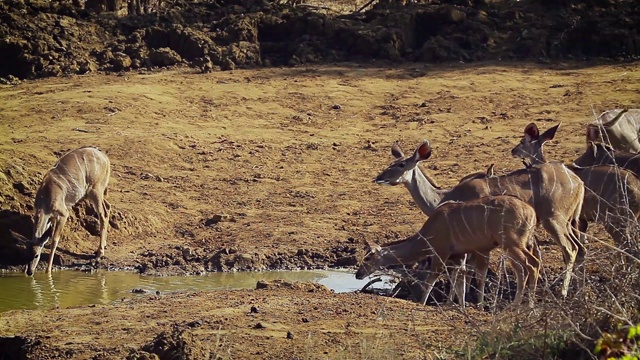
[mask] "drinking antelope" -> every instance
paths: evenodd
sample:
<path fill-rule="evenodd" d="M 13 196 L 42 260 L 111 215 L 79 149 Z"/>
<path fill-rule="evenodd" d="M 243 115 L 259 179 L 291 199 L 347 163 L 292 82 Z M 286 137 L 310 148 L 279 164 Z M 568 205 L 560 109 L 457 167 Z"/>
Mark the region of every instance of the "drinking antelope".
<path fill-rule="evenodd" d="M 532 207 L 516 197 L 507 195 L 500 195 L 474 199 L 464 202 L 451 201 L 443 203 L 431 214 L 419 232 L 403 240 L 382 246 L 372 246 L 370 253 L 366 256 L 356 273 L 356 279 L 362 279 L 380 269 L 395 265 L 415 262 L 426 257 L 431 257 L 432 267 L 426 281 L 426 290 L 421 300 L 425 305 L 437 279 L 444 270 L 445 262 L 452 257 L 474 252 L 488 252 L 497 247 L 501 247 L 508 256 L 517 278 L 517 290 L 514 301 L 515 305 L 521 303 L 525 282 L 531 289 L 531 294 L 535 293 L 540 262 L 528 249 L 533 237 L 533 230 L 536 224 L 536 213 Z M 457 293 L 462 290 L 456 287 Z M 462 299 L 462 293 L 457 294 Z"/>
<path fill-rule="evenodd" d="M 377 184 L 394 186 L 403 184 L 424 214 L 431 217 L 443 197 L 449 191 L 441 188 L 418 166 L 419 162 L 429 159 L 432 153 L 431 147 L 428 140 L 424 140 L 416 149 L 413 154 L 406 156 L 398 144 L 394 143 L 391 148 L 391 153 L 396 159 L 374 179 Z M 467 255 L 451 258 L 449 264 L 455 268 L 455 276 L 450 278 L 451 288 L 449 295 L 449 302 L 453 301 L 454 289 L 462 284 L 468 284 L 469 272 L 457 270 L 465 266 L 465 262 L 471 265 L 476 274 L 478 290 L 478 302 L 482 303 L 484 299 L 485 280 L 487 275 L 489 264 L 489 252 L 474 252 Z M 474 178 L 488 175 L 480 172 L 468 175 L 459 181 L 462 182 Z M 465 300 L 459 296 L 460 291 L 456 291 L 458 295 L 458 301 L 462 304 Z M 492 165 L 487 171 L 492 171 Z M 467 291 L 463 290 L 462 295 Z"/>
<path fill-rule="evenodd" d="M 42 250 L 47 241 L 52 237 L 51 250 L 46 273 L 51 272 L 55 252 L 64 226 L 67 220 L 71 207 L 86 197 L 91 202 L 99 217 L 100 225 L 100 245 L 96 253 L 97 259 L 103 255 L 106 244 L 108 222 L 110 211 L 110 205 L 105 197 L 110 174 L 110 162 L 107 156 L 96 147 L 82 147 L 66 154 L 47 172 L 36 194 L 33 237 L 31 243 L 32 257 L 27 266 L 26 272 L 30 277 L 35 270 L 39 261 Z"/>
<path fill-rule="evenodd" d="M 580 232 L 586 232 L 589 222 L 600 222 L 613 239 L 616 244 L 620 246 L 631 239 L 630 226 L 637 226 L 640 213 L 640 180 L 632 172 L 615 166 L 601 165 L 583 168 L 574 166 L 569 167 L 584 183 L 586 189 L 580 216 Z M 533 166 L 546 163 L 543 147 L 546 141 L 552 140 L 559 125 L 554 126 L 541 134 L 533 122 L 525 127 L 523 137 L 520 143 L 512 149 L 512 156 L 529 160 Z"/>

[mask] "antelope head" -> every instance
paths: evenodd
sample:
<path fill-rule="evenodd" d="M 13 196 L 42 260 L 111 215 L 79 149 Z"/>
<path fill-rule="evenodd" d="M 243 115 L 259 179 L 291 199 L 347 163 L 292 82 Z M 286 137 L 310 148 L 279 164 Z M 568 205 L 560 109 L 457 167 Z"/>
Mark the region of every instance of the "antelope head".
<path fill-rule="evenodd" d="M 574 162 L 575 165 L 582 167 L 591 166 L 604 163 L 607 163 L 607 160 L 612 158 L 615 151 L 612 147 L 602 142 L 602 134 L 599 126 L 591 124 L 587 126 L 587 131 L 586 135 L 587 145 L 586 151 L 577 158 Z"/>
<path fill-rule="evenodd" d="M 375 272 L 382 269 L 382 256 L 383 252 L 382 248 L 378 245 L 367 242 L 368 250 L 369 250 L 367 254 L 362 261 L 362 262 L 355 275 L 356 279 L 360 280 L 365 278 Z"/>
<path fill-rule="evenodd" d="M 30 277 L 34 272 L 40 259 L 41 253 L 44 246 L 51 237 L 53 228 L 52 223 L 52 214 L 46 212 L 41 209 L 37 209 L 34 218 L 34 228 L 33 237 L 29 245 L 29 255 L 30 259 L 27 265 L 26 274 Z"/>
<path fill-rule="evenodd" d="M 412 176 L 412 172 L 417 166 L 419 161 L 427 160 L 431 155 L 432 151 L 428 140 L 424 140 L 417 148 L 411 156 L 405 156 L 403 152 L 397 143 L 392 144 L 391 153 L 396 159 L 384 170 L 375 178 L 374 182 L 380 184 L 391 185 L 393 186 L 410 182 Z"/>
<path fill-rule="evenodd" d="M 543 145 L 548 141 L 553 139 L 560 124 L 546 130 L 544 133 L 540 134 L 538 127 L 534 123 L 530 123 L 525 127 L 523 136 L 519 144 L 514 147 L 511 152 L 513 157 L 528 160 L 530 160 L 532 164 L 539 164 L 545 162 L 543 151 Z"/>

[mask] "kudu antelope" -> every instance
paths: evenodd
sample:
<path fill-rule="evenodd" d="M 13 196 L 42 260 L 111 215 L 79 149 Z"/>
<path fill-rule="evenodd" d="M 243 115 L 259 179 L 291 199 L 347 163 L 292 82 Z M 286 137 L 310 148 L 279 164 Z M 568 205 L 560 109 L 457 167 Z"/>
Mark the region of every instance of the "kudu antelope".
<path fill-rule="evenodd" d="M 70 211 L 71 207 L 86 197 L 92 204 L 99 217 L 100 229 L 100 245 L 96 253 L 97 259 L 103 255 L 106 244 L 108 222 L 110 211 L 110 205 L 105 198 L 110 175 L 110 162 L 107 156 L 96 147 L 83 147 L 65 154 L 46 174 L 36 194 L 33 238 L 31 242 L 32 256 L 27 266 L 26 272 L 30 277 L 35 270 L 39 261 L 42 250 L 47 241 L 51 238 L 51 251 L 46 272 L 51 272 L 55 252 Z"/>
<path fill-rule="evenodd" d="M 589 222 L 597 222 L 601 223 L 617 245 L 622 246 L 625 242 L 630 241 L 631 231 L 630 227 L 637 224 L 640 213 L 640 180 L 632 172 L 613 166 L 603 165 L 583 168 L 574 166 L 568 167 L 585 183 L 585 193 L 580 218 L 580 224 L 579 228 L 581 232 L 586 232 Z M 518 145 L 512 149 L 512 156 L 529 160 L 533 166 L 546 163 L 543 147 L 545 142 L 552 140 L 559 125 L 552 127 L 541 134 L 533 122 L 525 127 L 523 137 Z"/>
<path fill-rule="evenodd" d="M 502 195 L 485 197 L 464 202 L 451 201 L 441 204 L 426 221 L 420 231 L 406 239 L 382 246 L 374 245 L 357 271 L 356 278 L 361 279 L 380 269 L 393 265 L 415 262 L 429 256 L 432 261 L 432 268 L 426 280 L 426 290 L 420 302 L 425 304 L 437 279 L 444 270 L 445 262 L 453 256 L 459 256 L 466 253 L 478 252 L 487 253 L 497 247 L 501 247 L 509 257 L 517 279 L 517 290 L 514 301 L 515 305 L 521 302 L 526 282 L 531 288 L 531 295 L 535 292 L 540 262 L 528 249 L 533 237 L 533 230 L 536 224 L 535 210 L 528 204 L 513 196 Z M 461 287 L 456 287 L 460 299 L 463 295 Z"/>
<path fill-rule="evenodd" d="M 592 132 L 596 141 L 609 144 L 616 150 L 634 153 L 640 153 L 640 109 L 616 109 L 603 112 L 597 119 L 595 124 L 588 124 L 588 131 Z"/>
<path fill-rule="evenodd" d="M 460 183 L 443 196 L 442 201 L 465 201 L 492 195 L 510 195 L 515 196 L 526 202 L 535 209 L 537 218 L 548 233 L 561 248 L 566 268 L 562 289 L 562 296 L 567 295 L 574 266 L 581 266 L 585 256 L 585 249 L 579 239 L 579 232 L 577 228 L 585 190 L 582 180 L 561 163 L 545 163 L 528 169 L 518 170 L 504 175 L 472 179 Z"/>
<path fill-rule="evenodd" d="M 425 215 L 431 216 L 444 196 L 448 191 L 441 188 L 419 167 L 418 163 L 429 159 L 432 153 L 432 149 L 428 140 L 424 140 L 416 149 L 413 154 L 406 156 L 398 144 L 394 143 L 391 148 L 391 153 L 396 159 L 373 180 L 378 184 L 395 186 L 403 184 L 410 194 L 415 202 Z M 456 284 L 468 284 L 469 272 L 457 270 L 462 268 L 466 261 L 476 273 L 478 297 L 478 303 L 484 302 L 484 291 L 489 262 L 489 252 L 479 253 L 474 252 L 464 256 L 451 258 L 448 264 L 454 268 L 454 276 L 450 279 L 452 284 L 448 302 L 452 302 Z M 479 177 L 486 177 L 490 172 L 493 176 L 493 163 L 485 173 L 481 172 L 470 174 L 461 179 L 460 182 Z M 458 301 L 462 304 L 464 300 L 458 294 Z"/>
<path fill-rule="evenodd" d="M 586 135 L 587 147 L 585 152 L 573 162 L 576 166 L 584 167 L 598 165 L 615 165 L 631 171 L 637 175 L 635 176 L 640 176 L 640 154 L 631 153 L 623 151 L 617 150 L 603 142 L 598 133 L 598 128 L 588 125 Z M 625 112 L 621 112 L 620 115 Z"/>

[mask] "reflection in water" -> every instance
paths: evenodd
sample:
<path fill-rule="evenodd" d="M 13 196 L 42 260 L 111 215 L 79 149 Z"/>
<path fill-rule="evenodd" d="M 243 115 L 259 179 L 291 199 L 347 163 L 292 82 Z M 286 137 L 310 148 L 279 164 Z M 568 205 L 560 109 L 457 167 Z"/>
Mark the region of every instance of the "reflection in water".
<path fill-rule="evenodd" d="M 106 304 L 124 297 L 141 296 L 132 293 L 132 289 L 140 288 L 153 293 L 157 291 L 164 292 L 255 288 L 256 281 L 281 279 L 293 281 L 314 282 L 322 284 L 338 292 L 358 291 L 368 280 L 356 280 L 352 273 L 341 271 L 287 271 L 224 273 L 211 273 L 201 276 L 178 276 L 158 277 L 144 276 L 136 273 L 99 271 L 92 273 L 73 271 L 56 271 L 49 275 L 42 272 L 36 272 L 32 278 L 20 272 L 10 272 L 0 273 L 0 312 L 16 309 L 41 309 L 92 304 Z"/>

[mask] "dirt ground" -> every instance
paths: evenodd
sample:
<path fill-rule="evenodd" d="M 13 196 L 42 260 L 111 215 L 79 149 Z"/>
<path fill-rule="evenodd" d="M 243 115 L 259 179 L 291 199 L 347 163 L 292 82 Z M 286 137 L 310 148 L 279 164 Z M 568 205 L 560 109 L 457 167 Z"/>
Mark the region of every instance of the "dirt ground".
<path fill-rule="evenodd" d="M 516 63 L 484 63 L 470 66 L 464 64 L 399 66 L 344 64 L 232 71 L 204 74 L 185 68 L 170 71 L 60 77 L 29 81 L 0 88 L 0 253 L 3 267 L 20 269 L 24 261 L 24 244 L 8 230 L 30 238 L 33 197 L 44 174 L 64 151 L 91 144 L 103 149 L 113 162 L 109 196 L 113 211 L 105 260 L 98 266 L 110 269 L 133 268 L 149 274 L 195 274 L 207 271 L 251 270 L 355 266 L 363 253 L 363 241 L 385 242 L 411 235 L 426 220 L 405 189 L 379 186 L 371 181 L 391 160 L 390 145 L 397 140 L 408 153 L 425 137 L 434 147 L 433 157 L 422 165 L 445 188 L 453 185 L 464 175 L 495 163 L 498 174 L 522 167 L 509 153 L 528 122 L 535 122 L 543 129 L 562 122 L 555 141 L 546 147 L 549 158 L 569 162 L 584 150 L 584 126 L 605 109 L 637 105 L 640 98 L 640 71 L 637 63 L 609 65 L 566 64 L 550 66 Z M 379 358 L 424 358 L 463 344 L 456 336 L 466 321 L 480 322 L 486 314 L 472 309 L 469 315 L 366 294 L 334 294 L 306 284 L 302 289 L 275 289 L 152 296 L 111 305 L 42 311 L 15 311 L 0 315 L 0 335 L 28 337 L 31 358 L 119 358 L 152 341 L 155 336 L 178 325 L 195 350 L 214 352 L 224 358 L 371 358 L 362 353 L 377 348 Z M 67 225 L 55 262 L 70 267 L 93 267 L 89 256 L 97 247 L 96 220 L 83 214 L 89 210 L 82 205 Z M 557 246 L 543 247 L 547 267 L 554 269 L 561 263 Z M 608 240 L 603 230 L 590 233 Z M 260 311 L 249 315 L 252 304 Z"/>

